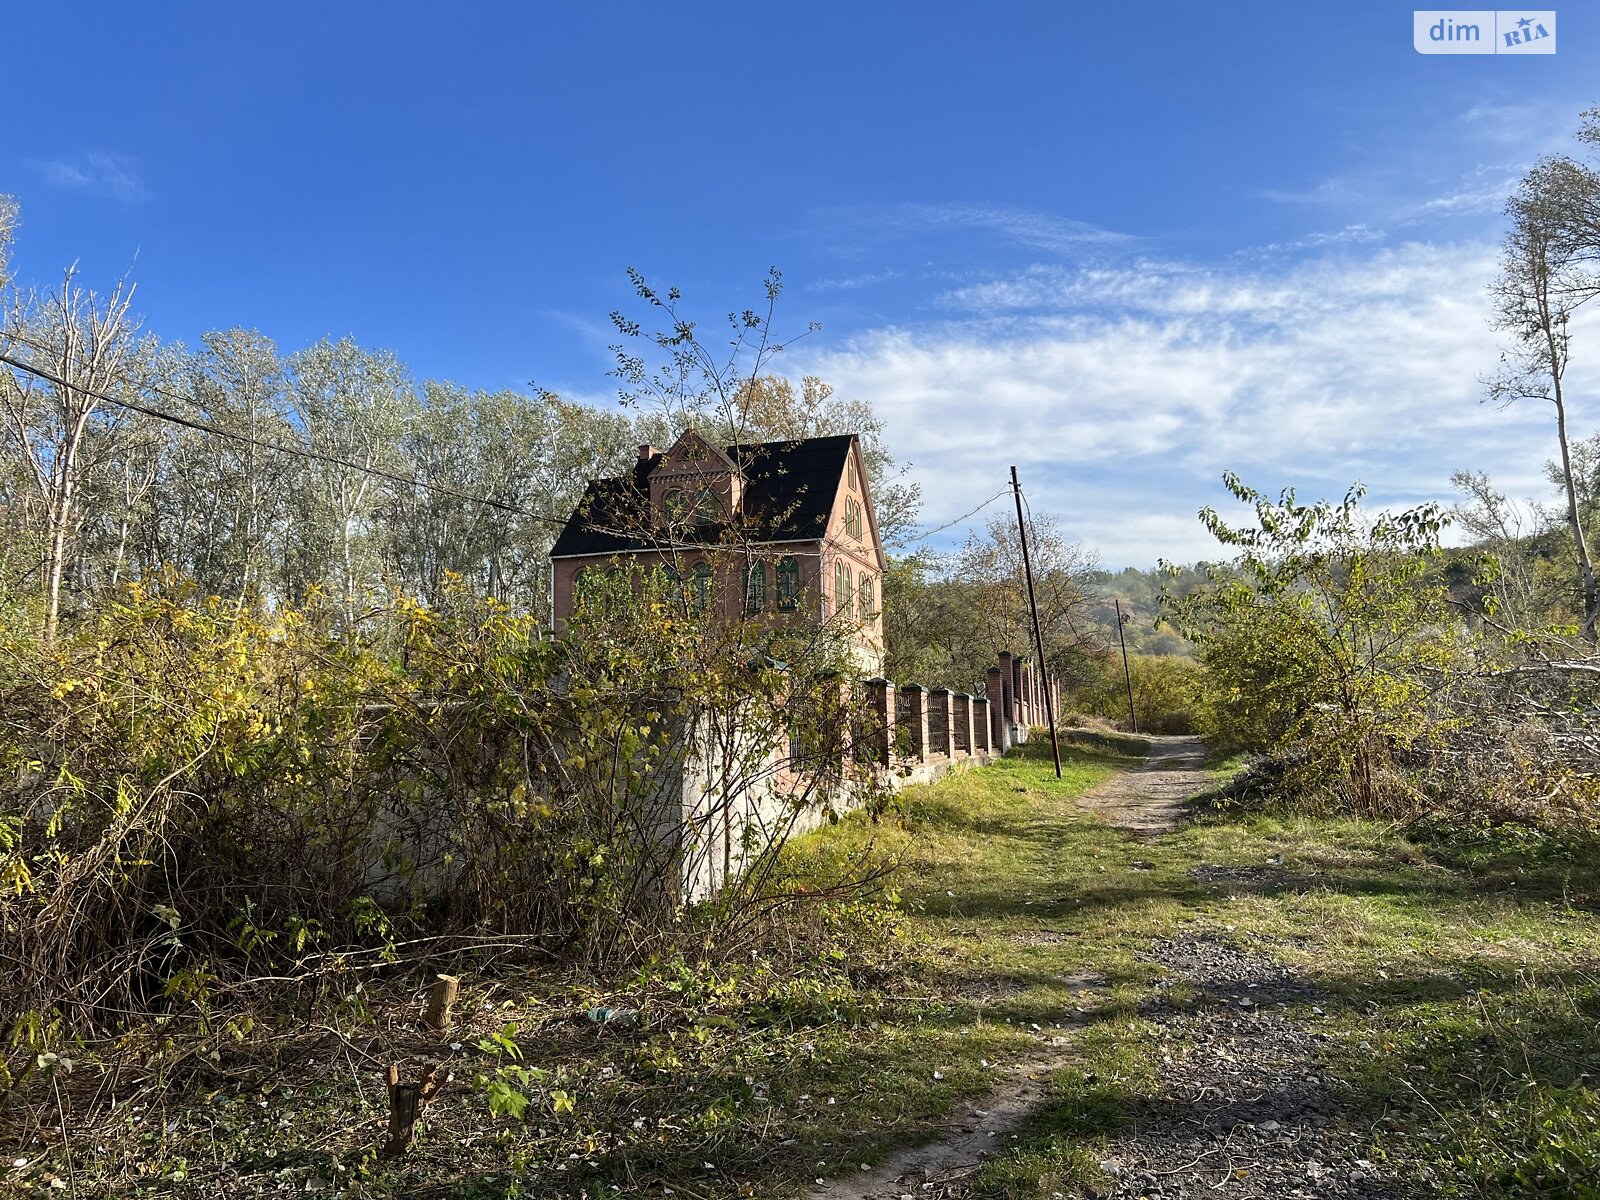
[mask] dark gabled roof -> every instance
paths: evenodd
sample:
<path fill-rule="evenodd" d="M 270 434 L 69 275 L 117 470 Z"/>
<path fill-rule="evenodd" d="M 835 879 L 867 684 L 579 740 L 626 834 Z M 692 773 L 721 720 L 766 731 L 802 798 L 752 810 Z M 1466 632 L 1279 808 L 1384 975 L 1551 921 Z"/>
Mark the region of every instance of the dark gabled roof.
<path fill-rule="evenodd" d="M 728 446 L 725 453 L 738 466 L 745 480 L 740 532 L 755 542 L 822 539 L 841 484 L 853 434 Z M 661 544 L 650 537 L 648 477 L 659 458 L 639 462 L 630 475 L 592 481 L 551 551 L 551 558 L 622 553 Z M 729 527 L 717 524 L 703 526 L 687 525 L 676 532 L 678 539 L 716 543 Z"/>

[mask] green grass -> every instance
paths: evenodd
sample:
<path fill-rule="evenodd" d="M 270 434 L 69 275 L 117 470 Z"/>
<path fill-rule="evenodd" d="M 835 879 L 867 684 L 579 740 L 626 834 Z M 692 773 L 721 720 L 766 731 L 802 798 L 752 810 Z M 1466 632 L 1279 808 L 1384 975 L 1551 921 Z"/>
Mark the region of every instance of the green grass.
<path fill-rule="evenodd" d="M 1138 953 L 1153 940 L 1183 933 L 1229 939 L 1294 966 L 1325 992 L 1319 1026 L 1335 1037 L 1325 1065 L 1342 1080 L 1352 1122 L 1371 1130 L 1371 1153 L 1413 1195 L 1600 1197 L 1600 921 L 1600 846 L 1591 837 L 1514 828 L 1403 831 L 1366 821 L 1232 810 L 1205 816 L 1153 842 L 1108 828 L 1075 809 L 1067 787 L 1055 792 L 1038 744 L 990 780 L 962 777 L 908 798 L 904 850 L 910 877 L 903 886 L 911 926 L 948 979 L 971 989 L 984 976 L 1026 983 L 998 1011 L 1014 1020 L 1048 1024 L 1065 1012 L 1086 1023 L 1071 1034 L 1072 1065 L 1054 1072 L 1050 1098 L 1014 1147 L 984 1169 L 977 1190 L 990 1197 L 1039 1198 L 1078 1194 L 1094 1183 L 1101 1140 L 1158 1106 L 1161 1073 L 1153 1031 L 1134 1009 L 1156 972 Z M 1273 868 L 1249 883 L 1202 883 L 1188 873 L 1197 866 L 1262 867 Z M 1100 979 L 1087 999 L 1058 981 L 1087 975 Z M 1233 757 L 1209 764 L 1219 784 L 1242 763 Z M 829 835 L 836 845 L 858 836 L 848 826 Z"/>
<path fill-rule="evenodd" d="M 1295 966 L 1326 993 L 1319 1027 L 1333 1036 L 1326 1065 L 1343 1081 L 1348 1106 L 1392 1176 L 1414 1195 L 1596 1197 L 1600 1055 L 1600 853 L 1592 839 L 1516 830 L 1401 831 L 1362 821 L 1227 810 L 1150 841 L 1108 827 L 1078 808 L 1072 797 L 1138 760 L 1142 741 L 1099 733 L 1068 740 L 1062 782 L 1052 778 L 1048 743 L 1033 742 L 999 764 L 907 790 L 880 823 L 857 814 L 792 846 L 792 869 L 821 878 L 865 852 L 898 858 L 892 906 L 850 905 L 828 914 L 814 972 L 666 963 L 626 984 L 541 975 L 468 981 L 456 1048 L 402 1029 L 376 996 L 307 1061 L 273 1051 L 269 1038 L 221 1048 L 220 1070 L 139 1110 L 137 1096 L 74 1148 L 78 1195 L 258 1194 L 277 1189 L 344 1195 L 511 1196 L 782 1196 L 931 1136 L 941 1115 L 1034 1064 L 1057 1063 L 1036 1118 L 974 1181 L 979 1195 L 1026 1200 L 1079 1195 L 1093 1183 L 1102 1145 L 1161 1097 L 1160 1040 L 1138 1006 L 1161 971 L 1141 954 L 1153 940 L 1187 932 L 1231 940 Z M 398 1167 L 372 1159 L 383 1107 L 378 1075 L 388 1057 L 440 1057 L 457 1078 L 437 1103 L 415 1152 Z M 474 1043 L 509 1022 L 527 1065 L 544 1071 L 525 1120 L 492 1116 L 473 1079 L 504 1064 Z M 42 1194 L 67 1165 L 60 1151 L 43 1144 L 27 1172 L 0 1177 Z M 638 1024 L 602 1031 L 580 1015 L 597 1002 L 638 1008 Z M 1197 865 L 1257 867 L 1274 867 L 1246 883 L 1204 883 L 1189 873 Z M 571 1097 L 572 1112 L 553 1111 L 553 1090 Z"/>

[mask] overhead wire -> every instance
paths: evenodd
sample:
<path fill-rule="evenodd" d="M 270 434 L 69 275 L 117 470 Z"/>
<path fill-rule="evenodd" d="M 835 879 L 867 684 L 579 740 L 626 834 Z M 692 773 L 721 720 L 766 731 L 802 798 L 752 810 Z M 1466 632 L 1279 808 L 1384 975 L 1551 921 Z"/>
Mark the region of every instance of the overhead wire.
<path fill-rule="evenodd" d="M 430 482 L 332 454 L 261 438 L 147 404 L 69 382 L 52 372 L 0 349 L 0 362 L 61 388 L 71 389 L 108 404 L 177 426 L 277 453 L 343 467 L 395 483 L 436 493 L 564 528 L 568 520 L 535 512 L 518 505 L 463 491 L 444 484 Z M 49 347 L 15 333 L 6 335 L 8 339 L 48 352 Z M 187 402 L 186 398 L 149 384 L 143 384 L 147 390 L 171 400 Z M 117 376 L 121 383 L 133 383 L 127 376 Z"/>
<path fill-rule="evenodd" d="M 1010 488 L 1008 485 L 967 512 L 942 525 L 928 531 L 903 544 L 912 545 L 925 541 L 934 536 L 968 520 L 1009 492 Z"/>
<path fill-rule="evenodd" d="M 1016 489 L 1022 503 L 1027 523 L 1030 529 L 1037 528 L 1025 490 L 1019 482 Z M 1069 608 L 1063 608 L 1062 615 L 1069 629 L 1074 637 L 1080 637 Z M 1010 491 L 1008 486 L 1004 491 Z"/>
<path fill-rule="evenodd" d="M 333 454 L 253 436 L 206 421 L 66 381 L 54 373 L 0 349 L 0 362 L 61 388 L 72 389 L 110 405 L 180 427 L 280 454 L 338 466 L 408 487 L 417 488 L 564 528 L 570 519 L 538 513 L 518 505 L 364 464 Z M 919 544 L 972 518 L 1011 490 L 1006 486 L 963 514 L 908 541 L 907 545 Z M 136 384 L 125 375 L 113 377 L 123 383 L 133 385 L 178 403 L 189 403 L 191 399 L 148 383 Z M 53 348 L 13 331 L 7 339 L 47 353 Z"/>

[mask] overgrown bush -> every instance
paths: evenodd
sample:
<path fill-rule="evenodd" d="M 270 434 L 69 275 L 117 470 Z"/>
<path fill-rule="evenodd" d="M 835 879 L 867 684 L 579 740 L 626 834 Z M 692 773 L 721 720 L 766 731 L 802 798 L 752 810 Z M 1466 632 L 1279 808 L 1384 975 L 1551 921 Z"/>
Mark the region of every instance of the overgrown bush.
<path fill-rule="evenodd" d="M 1217 540 L 1238 550 L 1232 569 L 1214 569 L 1209 587 L 1166 600 L 1166 616 L 1196 643 L 1210 686 L 1201 726 L 1220 747 L 1284 754 L 1295 787 L 1324 794 L 1338 806 L 1373 815 L 1414 810 L 1421 798 L 1404 763 L 1448 727 L 1451 717 L 1443 697 L 1466 662 L 1465 634 L 1449 608 L 1448 595 L 1437 571 L 1443 514 L 1435 504 L 1396 514 L 1365 515 L 1358 509 L 1363 490 L 1354 487 L 1339 504 L 1300 504 L 1291 489 L 1274 501 L 1230 474 L 1224 479 L 1234 496 L 1254 509 L 1255 526 L 1231 526 L 1208 507 L 1200 517 Z"/>
<path fill-rule="evenodd" d="M 1201 518 L 1218 539 L 1239 552 L 1234 564 L 1214 570 L 1209 587 L 1166 603 L 1169 617 L 1196 641 L 1207 680 L 1199 725 L 1215 745 L 1267 755 L 1245 786 L 1277 800 L 1408 819 L 1431 814 L 1469 821 L 1592 824 L 1600 817 L 1600 663 L 1574 650 L 1567 631 L 1518 630 L 1497 624 L 1492 607 L 1472 625 L 1453 604 L 1438 538 L 1444 517 L 1435 505 L 1396 514 L 1363 515 L 1354 488 L 1339 505 L 1298 503 L 1292 490 L 1273 501 L 1228 475 L 1229 489 L 1255 511 L 1255 527 L 1232 527 L 1207 508 Z M 1493 580 L 1495 563 L 1482 560 L 1473 566 L 1480 580 Z"/>
<path fill-rule="evenodd" d="M 1113 721 L 1126 728 L 1128 724 L 1128 687 L 1130 678 L 1139 731 L 1154 733 L 1187 734 L 1195 732 L 1205 700 L 1205 677 L 1200 664 L 1188 656 L 1132 654 L 1128 659 L 1128 673 L 1125 677 L 1120 655 L 1098 664 L 1087 681 L 1073 690 L 1067 699 L 1069 706 L 1085 714 Z"/>
<path fill-rule="evenodd" d="M 843 789 L 869 786 L 850 761 L 850 698 L 836 682 L 842 644 L 826 630 L 724 627 L 688 610 L 660 577 L 617 581 L 557 638 L 503 606 L 458 595 L 442 610 L 398 600 L 375 620 L 393 639 L 372 647 L 341 636 L 319 606 L 269 611 L 199 593 L 181 581 L 129 588 L 51 646 L 12 627 L 0 636 L 0 1008 L 9 1015 L 10 1077 L 26 1074 L 37 1054 L 66 1038 L 95 1038 L 161 1014 L 199 1019 L 263 988 L 291 988 L 306 1001 L 337 974 L 418 965 L 434 954 L 484 946 L 590 963 L 630 960 L 687 941 L 731 951 L 759 916 L 798 898 L 776 887 L 772 868 L 785 837 Z M 727 880 L 714 900 L 684 914 L 685 890 L 707 878 Z"/>

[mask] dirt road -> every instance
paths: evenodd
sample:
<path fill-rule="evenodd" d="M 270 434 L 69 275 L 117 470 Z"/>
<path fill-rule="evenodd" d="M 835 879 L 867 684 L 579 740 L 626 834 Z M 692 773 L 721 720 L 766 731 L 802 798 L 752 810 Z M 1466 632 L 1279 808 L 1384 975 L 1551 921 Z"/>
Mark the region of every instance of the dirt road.
<path fill-rule="evenodd" d="M 1007 1136 L 1020 1129 L 1042 1098 L 1043 1081 L 1064 1060 L 1031 1062 L 998 1090 L 952 1114 L 946 1136 L 929 1144 L 897 1153 L 876 1168 L 820 1184 L 810 1192 L 812 1200 L 894 1200 L 911 1194 L 925 1200 L 965 1195 L 965 1182 L 976 1170 L 984 1154 L 1006 1144 Z M 1113 825 L 1154 837 L 1175 827 L 1187 799 L 1205 788 L 1210 781 L 1202 766 L 1207 751 L 1199 737 L 1149 736 L 1150 750 L 1145 762 L 1077 798 L 1077 803 Z"/>
<path fill-rule="evenodd" d="M 1189 736 L 1146 735 L 1151 747 L 1148 756 L 1140 767 L 1119 775 L 1077 799 L 1079 804 L 1115 826 L 1150 835 L 1164 833 L 1175 827 L 1188 798 L 1206 789 L 1210 781 L 1203 765 L 1207 751 L 1201 738 Z"/>

